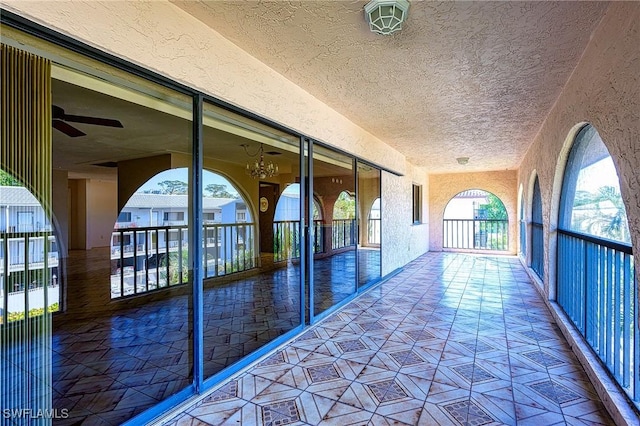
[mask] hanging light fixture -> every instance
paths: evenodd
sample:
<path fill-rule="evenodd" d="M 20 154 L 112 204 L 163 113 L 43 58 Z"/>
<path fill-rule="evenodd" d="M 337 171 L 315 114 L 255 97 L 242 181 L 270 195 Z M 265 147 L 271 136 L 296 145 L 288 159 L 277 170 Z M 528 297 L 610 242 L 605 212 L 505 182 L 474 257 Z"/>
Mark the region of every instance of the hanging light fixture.
<path fill-rule="evenodd" d="M 259 149 L 255 154 L 250 154 L 248 150 L 249 144 L 242 144 L 246 154 L 251 157 L 255 157 L 259 155 L 259 159 L 255 161 L 246 163 L 245 173 L 255 179 L 263 179 L 276 176 L 279 174 L 279 168 L 277 164 L 270 161 L 265 163 L 264 158 L 264 151 L 262 143 Z"/>
<path fill-rule="evenodd" d="M 406 0 L 372 0 L 364 6 L 366 20 L 369 24 L 371 31 L 384 35 L 388 35 L 393 33 L 402 29 L 402 24 L 407 18 L 408 11 L 410 3 Z"/>

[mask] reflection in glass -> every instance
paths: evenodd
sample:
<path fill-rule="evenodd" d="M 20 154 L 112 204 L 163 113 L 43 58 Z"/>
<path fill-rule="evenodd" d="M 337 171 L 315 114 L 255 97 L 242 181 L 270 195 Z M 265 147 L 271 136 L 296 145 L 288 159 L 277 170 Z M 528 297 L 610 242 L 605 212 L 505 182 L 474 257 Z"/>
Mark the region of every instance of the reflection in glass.
<path fill-rule="evenodd" d="M 193 382 L 193 349 L 191 260 L 194 244 L 188 237 L 191 224 L 191 203 L 184 202 L 191 187 L 191 99 L 129 75 L 127 91 L 117 84 L 85 75 L 80 78 L 65 78 L 76 71 L 67 71 L 52 82 L 53 103 L 72 115 L 76 110 L 87 116 L 118 120 L 123 127 L 74 123 L 85 135 L 73 139 L 61 131 L 53 131 L 53 192 L 69 197 L 54 214 L 69 230 L 62 235 L 58 251 L 63 258 L 68 256 L 65 310 L 55 318 L 52 340 L 53 360 L 53 407 L 69 409 L 74 423 L 122 423 L 187 388 Z M 183 202 L 166 209 L 155 208 L 172 193 Z M 140 187 L 154 176 L 164 176 L 154 186 L 155 190 L 140 194 Z M 139 204 L 123 208 L 128 199 L 137 199 Z"/>
<path fill-rule="evenodd" d="M 209 377 L 228 367 L 278 337 L 301 325 L 300 272 L 300 244 L 301 246 L 299 172 L 299 139 L 259 123 L 212 105 L 204 104 L 204 168 L 224 178 L 230 184 L 223 188 L 205 184 L 204 206 L 213 201 L 207 189 L 228 191 L 236 198 L 221 206 L 220 223 L 206 223 L 210 217 L 205 216 L 204 244 L 207 257 L 204 285 L 204 375 Z M 247 164 L 254 164 L 257 160 L 254 154 L 262 152 L 265 161 L 278 164 L 277 174 L 269 177 L 247 171 Z"/>
<path fill-rule="evenodd" d="M 353 161 L 350 157 L 314 144 L 313 153 L 313 182 L 314 198 L 318 200 L 322 207 L 322 228 L 316 228 L 315 235 L 321 234 L 324 239 L 324 252 L 314 254 L 313 280 L 313 301 L 314 315 L 318 315 L 356 292 L 356 249 L 358 237 L 356 218 L 355 185 Z"/>
<path fill-rule="evenodd" d="M 0 168 L 0 325 L 15 321 L 21 321 L 26 317 L 28 308 L 28 317 L 40 316 L 47 312 L 57 312 L 60 308 L 60 297 L 58 251 L 58 242 L 50 219 L 36 197 L 16 179 Z M 4 267 L 6 261 L 9 273 L 5 274 Z M 7 298 L 6 311 L 5 310 L 5 293 Z"/>
<path fill-rule="evenodd" d="M 361 288 L 373 282 L 381 277 L 381 254 L 380 250 L 381 238 L 381 185 L 381 173 L 379 169 L 359 162 L 357 168 L 358 186 L 357 190 L 359 231 L 358 238 L 358 286 Z"/>

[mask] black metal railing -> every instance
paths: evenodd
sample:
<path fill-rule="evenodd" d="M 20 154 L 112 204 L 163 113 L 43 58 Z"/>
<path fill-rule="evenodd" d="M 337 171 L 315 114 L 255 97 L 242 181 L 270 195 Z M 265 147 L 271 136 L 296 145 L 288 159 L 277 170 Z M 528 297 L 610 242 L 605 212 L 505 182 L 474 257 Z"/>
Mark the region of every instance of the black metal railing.
<path fill-rule="evenodd" d="M 111 254 L 111 298 L 118 298 L 134 295 L 172 286 L 184 284 L 189 281 L 189 252 L 188 227 L 183 225 L 139 228 L 120 228 L 113 231 Z M 203 255 L 204 277 L 209 278 L 247 270 L 255 267 L 255 258 L 253 254 L 255 227 L 253 223 L 235 223 L 207 225 L 203 226 Z"/>
<path fill-rule="evenodd" d="M 356 219 L 334 219 L 332 222 L 332 249 L 338 249 L 351 246 L 355 246 L 357 242 L 356 223 Z"/>
<path fill-rule="evenodd" d="M 58 255 L 55 236 L 52 231 L 38 231 L 34 232 L 0 232 L 0 324 L 5 324 L 23 319 L 57 311 L 60 307 L 60 302 L 58 268 Z"/>
<path fill-rule="evenodd" d="M 370 244 L 381 244 L 381 218 L 368 218 L 367 235 L 367 242 Z"/>
<path fill-rule="evenodd" d="M 300 244 L 301 240 L 300 229 L 300 221 L 274 221 L 273 225 L 274 239 L 274 261 L 283 261 L 289 259 L 295 259 L 300 257 Z M 313 220 L 314 232 L 313 231 L 314 244 L 314 253 L 320 253 L 324 252 L 324 229 L 322 220 Z"/>
<path fill-rule="evenodd" d="M 637 321 L 638 286 L 636 280 L 631 246 L 569 231 L 558 229 L 557 301 L 580 333 L 631 400 L 640 408 L 640 334 Z"/>
<path fill-rule="evenodd" d="M 443 219 L 443 248 L 486 250 L 504 251 L 508 250 L 509 239 L 508 234 L 508 220 L 488 219 Z"/>

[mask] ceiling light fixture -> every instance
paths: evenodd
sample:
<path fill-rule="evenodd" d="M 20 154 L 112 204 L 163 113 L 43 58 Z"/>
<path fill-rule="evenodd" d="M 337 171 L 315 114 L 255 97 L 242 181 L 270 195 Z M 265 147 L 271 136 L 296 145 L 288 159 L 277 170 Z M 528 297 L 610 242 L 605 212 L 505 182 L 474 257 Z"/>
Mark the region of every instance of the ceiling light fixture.
<path fill-rule="evenodd" d="M 461 165 L 466 165 L 469 161 L 469 157 L 459 157 L 455 160 Z"/>
<path fill-rule="evenodd" d="M 402 24 L 407 18 L 408 11 L 410 3 L 406 0 L 372 0 L 364 6 L 365 17 L 372 31 L 379 34 L 388 35 L 393 33 L 402 29 Z"/>
<path fill-rule="evenodd" d="M 262 179 L 273 177 L 279 175 L 279 168 L 277 164 L 270 161 L 265 164 L 263 146 L 261 143 L 259 150 L 254 154 L 250 154 L 248 150 L 249 144 L 242 144 L 246 154 L 251 157 L 255 157 L 259 154 L 259 160 L 253 162 L 249 162 L 246 164 L 245 173 L 255 179 L 257 178 Z"/>

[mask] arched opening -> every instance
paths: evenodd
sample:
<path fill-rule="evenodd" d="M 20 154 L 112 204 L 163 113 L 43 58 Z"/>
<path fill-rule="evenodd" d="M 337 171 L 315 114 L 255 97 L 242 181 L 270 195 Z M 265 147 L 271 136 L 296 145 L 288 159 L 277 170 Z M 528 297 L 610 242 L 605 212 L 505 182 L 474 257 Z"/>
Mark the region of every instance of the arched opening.
<path fill-rule="evenodd" d="M 527 238 L 526 227 L 526 220 L 525 207 L 523 186 L 524 185 L 520 184 L 519 191 L 519 225 L 520 252 L 520 256 L 526 261 Z"/>
<path fill-rule="evenodd" d="M 59 311 L 61 302 L 60 273 L 58 250 L 59 244 L 51 219 L 36 197 L 17 179 L 0 168 L 0 321 L 1 325 Z"/>
<path fill-rule="evenodd" d="M 569 154 L 562 182 L 558 222 L 557 295 L 558 303 L 621 387 L 637 405 L 640 400 L 637 368 L 640 358 L 638 347 L 639 335 L 637 324 L 637 296 L 630 239 L 625 207 L 620 193 L 618 173 L 606 146 L 593 126 L 587 124 L 578 133 Z"/>
<path fill-rule="evenodd" d="M 274 236 L 273 245 L 274 261 L 283 261 L 289 259 L 296 259 L 300 257 L 300 244 L 301 240 L 300 231 L 300 184 L 294 183 L 287 186 L 278 199 L 274 214 L 273 227 L 273 232 Z M 322 210 L 317 198 L 313 198 L 313 212 L 312 219 L 314 223 L 314 253 L 321 253 L 323 250 L 322 225 Z"/>
<path fill-rule="evenodd" d="M 508 223 L 508 217 L 506 209 L 503 203 L 498 197 L 491 193 L 483 190 L 471 189 L 459 193 L 451 199 L 445 208 L 443 223 L 443 248 L 454 249 L 488 250 L 505 251 L 509 249 Z"/>
<path fill-rule="evenodd" d="M 178 168 L 164 171 L 152 177 L 136 190 L 119 213 L 111 239 L 111 298 L 118 298 L 187 283 L 188 279 L 189 247 L 189 235 L 188 231 L 189 209 L 188 189 L 189 173 L 188 168 Z M 203 255 L 204 277 L 209 278 L 254 268 L 253 243 L 255 239 L 255 227 L 246 202 L 231 182 L 222 175 L 203 169 Z"/>
<path fill-rule="evenodd" d="M 336 250 L 341 248 L 353 246 L 357 245 L 356 224 L 356 203 L 355 196 L 346 191 L 342 191 L 338 196 L 333 207 L 332 234 L 332 249 Z"/>
<path fill-rule="evenodd" d="M 531 210 L 532 214 L 531 227 L 531 267 L 540 279 L 544 279 L 544 243 L 543 236 L 544 232 L 542 210 L 542 200 L 538 176 L 536 176 L 534 182 L 532 196 L 532 203 Z"/>
<path fill-rule="evenodd" d="M 381 224 L 382 220 L 381 199 L 381 173 L 379 169 L 367 164 L 358 161 L 356 166 L 357 176 L 357 219 L 358 227 L 356 231 L 358 240 L 357 254 L 358 262 L 357 266 L 358 280 L 358 288 L 363 289 L 381 278 Z"/>
<path fill-rule="evenodd" d="M 368 214 L 367 240 L 368 244 L 380 244 L 381 240 L 381 210 L 380 203 L 381 199 L 379 197 L 375 199 L 370 208 Z"/>

